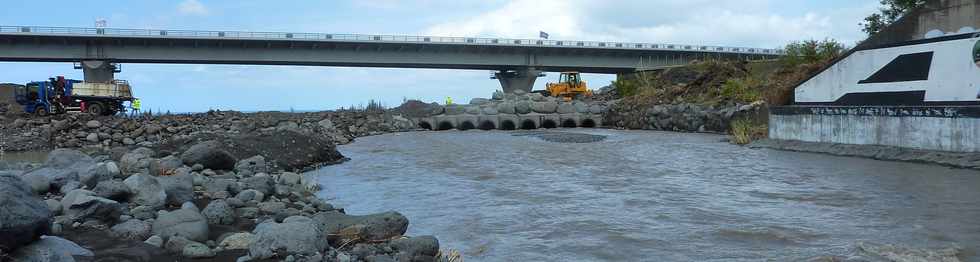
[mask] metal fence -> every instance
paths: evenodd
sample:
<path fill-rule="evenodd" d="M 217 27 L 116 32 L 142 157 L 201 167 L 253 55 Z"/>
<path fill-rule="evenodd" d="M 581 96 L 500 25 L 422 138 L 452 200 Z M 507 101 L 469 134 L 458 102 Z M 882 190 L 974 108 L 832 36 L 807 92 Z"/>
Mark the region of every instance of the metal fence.
<path fill-rule="evenodd" d="M 783 50 L 776 49 L 670 44 L 560 40 L 495 38 L 386 35 L 308 33 L 264 32 L 222 31 L 172 30 L 99 28 L 55 27 L 25 26 L 0 26 L 0 34 L 14 35 L 18 34 L 33 35 L 101 36 L 138 37 L 180 38 L 222 39 L 265 40 L 294 40 L 338 42 L 371 42 L 416 43 L 465 44 L 478 45 L 511 46 L 537 46 L 582 48 L 648 50 L 668 50 L 721 53 L 760 54 L 780 55 L 784 54 Z"/>

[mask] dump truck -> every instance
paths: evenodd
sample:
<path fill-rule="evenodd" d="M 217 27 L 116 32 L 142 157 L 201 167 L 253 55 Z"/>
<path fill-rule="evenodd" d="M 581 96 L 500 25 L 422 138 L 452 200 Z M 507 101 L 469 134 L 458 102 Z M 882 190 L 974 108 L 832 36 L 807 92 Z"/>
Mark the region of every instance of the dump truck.
<path fill-rule="evenodd" d="M 124 80 L 115 80 L 105 83 L 90 83 L 77 80 L 67 79 L 62 76 L 58 76 L 47 81 L 37 81 L 28 83 L 15 89 L 15 99 L 17 103 L 23 106 L 24 112 L 38 115 L 59 114 L 70 112 L 85 112 L 100 115 L 113 115 L 120 112 L 125 112 L 124 102 L 134 100 L 130 84 Z"/>
<path fill-rule="evenodd" d="M 538 91 L 543 95 L 563 98 L 566 102 L 567 101 L 589 97 L 593 95 L 592 90 L 589 90 L 585 81 L 581 80 L 579 72 L 561 72 L 558 83 L 546 83 L 546 90 Z"/>

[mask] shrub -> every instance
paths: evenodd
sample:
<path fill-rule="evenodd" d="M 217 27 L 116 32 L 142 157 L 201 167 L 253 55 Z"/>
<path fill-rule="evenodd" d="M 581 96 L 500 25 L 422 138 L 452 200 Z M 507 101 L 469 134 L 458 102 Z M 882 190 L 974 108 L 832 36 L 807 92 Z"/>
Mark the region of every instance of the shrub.
<path fill-rule="evenodd" d="M 768 129 L 767 125 L 747 119 L 737 119 L 732 122 L 731 126 L 731 130 L 733 137 L 732 142 L 739 145 L 744 145 L 756 140 L 762 139 L 768 137 Z"/>
<path fill-rule="evenodd" d="M 746 77 L 742 78 L 729 79 L 722 85 L 721 94 L 724 98 L 741 102 L 753 102 L 761 100 L 763 97 L 760 88 L 762 85 L 762 81 L 752 77 Z"/>
<path fill-rule="evenodd" d="M 618 79 L 620 80 L 615 80 L 611 83 L 621 97 L 629 97 L 637 94 L 639 88 L 639 84 L 635 81 L 627 79 Z"/>
<path fill-rule="evenodd" d="M 794 42 L 787 45 L 784 50 L 787 53 L 781 59 L 784 66 L 793 67 L 804 64 L 821 63 L 834 59 L 841 55 L 847 49 L 843 44 L 832 39 L 826 39 L 821 41 L 815 40 L 807 40 L 798 42 Z"/>

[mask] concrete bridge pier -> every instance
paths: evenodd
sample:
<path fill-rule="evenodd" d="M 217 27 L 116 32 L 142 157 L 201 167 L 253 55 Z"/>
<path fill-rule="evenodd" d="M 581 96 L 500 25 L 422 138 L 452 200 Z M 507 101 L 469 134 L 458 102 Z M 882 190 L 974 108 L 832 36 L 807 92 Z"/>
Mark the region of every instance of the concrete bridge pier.
<path fill-rule="evenodd" d="M 522 90 L 528 93 L 531 92 L 537 77 L 542 76 L 542 72 L 533 68 L 529 67 L 527 68 L 508 70 L 501 70 L 495 73 L 492 78 L 499 80 L 505 93 L 512 93 L 517 90 Z"/>
<path fill-rule="evenodd" d="M 90 82 L 107 83 L 114 80 L 114 73 L 121 72 L 120 67 L 116 64 L 106 60 L 83 60 L 74 68 L 83 70 L 84 78 L 84 82 Z"/>

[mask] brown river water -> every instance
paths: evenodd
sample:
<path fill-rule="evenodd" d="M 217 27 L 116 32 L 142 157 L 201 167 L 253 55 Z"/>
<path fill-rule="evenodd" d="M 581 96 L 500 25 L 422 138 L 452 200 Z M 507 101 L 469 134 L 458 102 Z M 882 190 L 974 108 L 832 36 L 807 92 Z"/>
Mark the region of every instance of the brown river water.
<path fill-rule="evenodd" d="M 397 210 L 410 219 L 409 235 L 436 235 L 444 248 L 460 249 L 467 261 L 792 261 L 827 255 L 849 256 L 858 243 L 895 244 L 918 248 L 962 247 L 964 260 L 977 261 L 976 250 L 980 243 L 980 172 L 929 165 L 748 148 L 727 144 L 720 135 L 590 129 L 563 130 L 609 136 L 603 141 L 592 143 L 557 143 L 501 131 L 461 131 L 401 133 L 359 138 L 356 142 L 339 148 L 351 161 L 312 172 L 324 186 L 321 196 L 346 208 L 349 214 L 361 214 Z"/>

